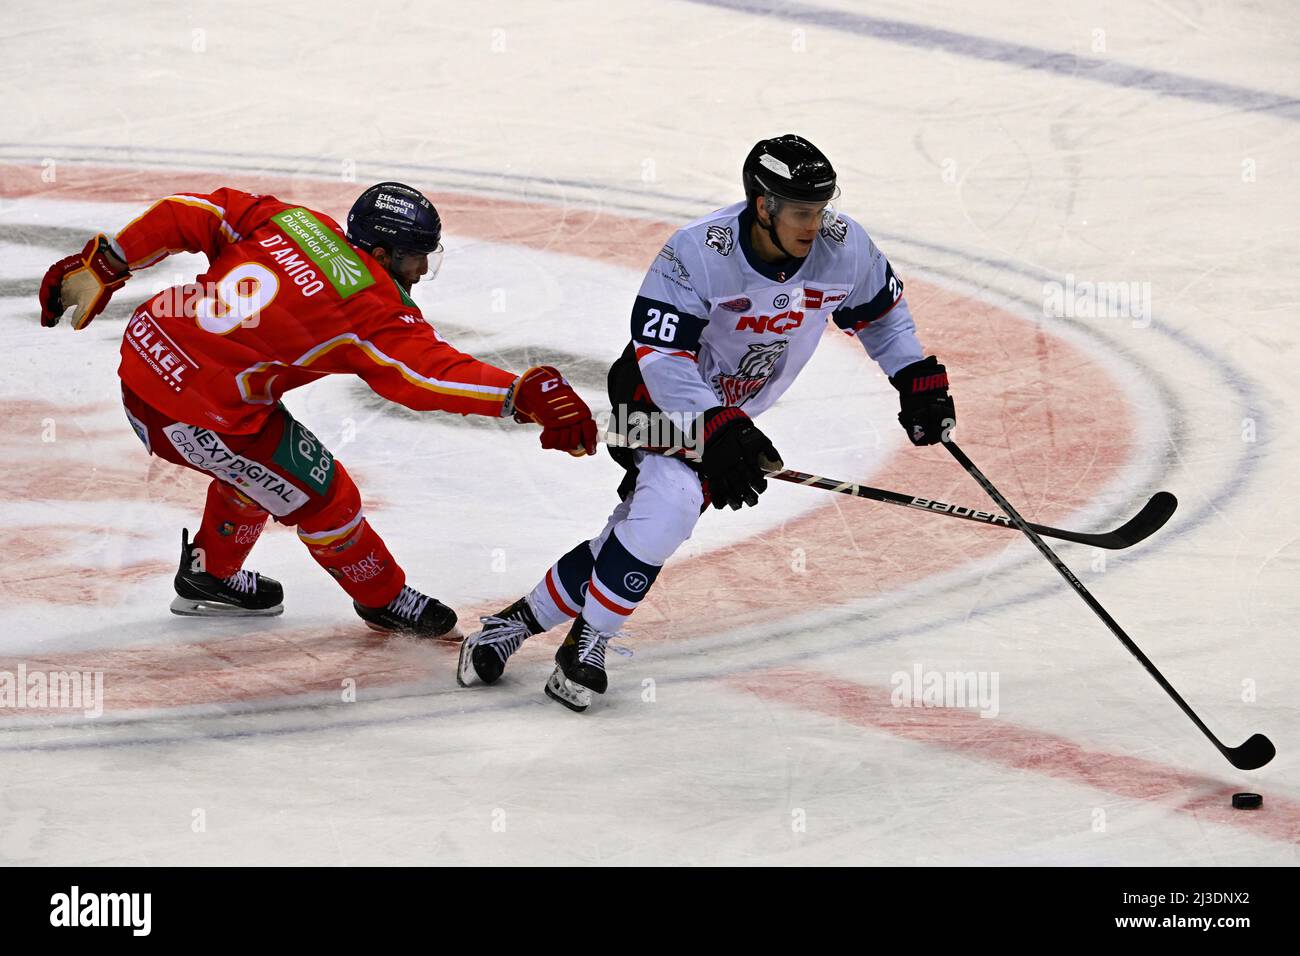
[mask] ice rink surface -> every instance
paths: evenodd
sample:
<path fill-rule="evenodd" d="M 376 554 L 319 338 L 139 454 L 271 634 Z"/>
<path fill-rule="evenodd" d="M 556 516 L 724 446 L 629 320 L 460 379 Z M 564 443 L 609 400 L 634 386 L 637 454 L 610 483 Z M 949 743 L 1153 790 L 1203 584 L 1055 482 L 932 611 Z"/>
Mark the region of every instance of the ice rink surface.
<path fill-rule="evenodd" d="M 1295 864 L 1300 833 L 1300 720 L 1297 309 L 1300 304 L 1300 24 L 1283 2 L 777 4 L 770 0 L 319 5 L 312 9 L 239 2 L 119 8 L 70 1 L 3 26 L 0 174 L 0 311 L 11 358 L 0 389 L 0 509 L 7 545 L 0 580 L 0 670 L 102 672 L 103 714 L 34 707 L 0 709 L 0 861 L 9 864 Z M 35 289 L 46 266 L 167 194 L 229 185 L 304 203 L 341 218 L 365 184 L 399 178 L 428 192 L 445 218 L 446 265 L 415 297 L 434 325 L 458 347 L 512 369 L 553 361 L 602 409 L 604 371 L 626 341 L 629 306 L 647 264 L 676 225 L 740 198 L 739 164 L 754 140 L 792 130 L 812 139 L 838 167 L 844 210 L 864 224 L 902 275 L 923 343 L 949 366 L 962 446 L 1030 520 L 1090 531 L 1116 526 L 1160 488 L 1181 500 L 1168 526 L 1128 552 L 1061 544 L 1059 553 L 1228 745 L 1267 732 L 1280 753 L 1260 772 L 1235 772 L 1020 535 L 779 483 L 752 512 L 707 514 L 610 657 L 611 691 L 580 716 L 541 695 L 560 631 L 530 641 L 494 688 L 457 688 L 454 647 L 376 637 L 286 528 L 271 527 L 249 563 L 286 584 L 286 614 L 251 624 L 182 619 L 167 612 L 181 526 L 197 527 L 205 480 L 146 456 L 119 409 L 115 370 L 124 317 L 150 292 L 203 266 L 180 255 L 135 278 L 86 332 L 38 327 Z M 387 407 L 358 381 L 335 378 L 289 394 L 287 404 L 357 476 L 371 518 L 416 585 L 458 608 L 464 625 L 527 591 L 554 558 L 601 528 L 621 472 L 611 461 L 542 453 L 533 430 Z M 941 449 L 906 445 L 892 388 L 855 343 L 831 331 L 806 373 L 762 423 L 791 467 L 992 510 L 984 494 Z M 902 706 L 916 675 L 972 674 L 989 693 L 982 706 Z M 1081 282 L 1134 289 L 1129 311 L 1078 309 Z M 1231 792 L 1263 792 L 1261 811 L 1230 810 Z"/>

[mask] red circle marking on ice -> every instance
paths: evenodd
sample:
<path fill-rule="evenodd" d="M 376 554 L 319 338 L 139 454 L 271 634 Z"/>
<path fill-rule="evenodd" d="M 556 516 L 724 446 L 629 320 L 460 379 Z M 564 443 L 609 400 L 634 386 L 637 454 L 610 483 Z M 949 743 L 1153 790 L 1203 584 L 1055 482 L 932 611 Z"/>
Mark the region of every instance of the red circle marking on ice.
<path fill-rule="evenodd" d="M 1107 369 L 1068 343 L 1016 315 L 914 278 L 907 291 L 923 340 L 940 353 L 952 376 L 963 447 L 1009 498 L 1030 518 L 1050 524 L 1085 505 L 1129 460 L 1133 413 Z M 1015 538 L 1008 533 L 803 489 L 788 489 L 791 494 L 826 494 L 826 503 L 757 538 L 670 565 L 629 629 L 639 641 L 687 638 L 711 632 L 720 616 L 740 626 L 881 592 L 992 554 Z M 433 665 L 449 670 L 455 647 L 378 639 L 358 622 L 332 627 L 280 627 L 202 643 L 103 649 L 22 661 L 29 669 L 104 670 L 110 713 L 337 692 L 343 677 L 369 688 L 426 681 Z M 1191 793 L 1176 809 L 1203 822 L 1235 824 L 1265 838 L 1294 843 L 1300 830 L 1300 804 L 1274 800 L 1271 813 L 1240 814 L 1224 806 L 1220 782 L 1146 760 L 1087 750 L 1070 740 L 1002 720 L 996 728 L 965 711 L 944 709 L 902 715 L 889 704 L 889 691 L 798 668 L 775 668 L 718 679 L 720 684 L 779 703 L 1000 765 L 1160 804 Z M 452 233 L 578 255 L 638 270 L 649 262 L 675 225 L 536 203 L 430 192 Z M 341 217 L 360 187 L 304 177 L 133 169 L 65 163 L 55 184 L 43 183 L 41 167 L 0 164 L 0 196 L 143 203 L 177 192 L 209 191 L 232 182 L 249 191 L 276 193 Z M 903 448 L 871 475 L 844 476 L 980 508 L 979 489 L 941 450 Z M 48 467 L 32 482 L 17 456 L 30 450 L 10 440 L 0 494 L 8 498 L 82 498 L 87 484 L 72 468 Z M 96 492 L 132 497 L 148 466 L 133 472 L 125 465 L 97 475 Z M 497 610 L 515 594 L 462 611 L 462 620 Z M 39 401 L 7 403 L 7 411 L 34 415 L 46 409 Z M 524 659 L 550 655 L 550 647 L 535 638 L 519 654 Z M 791 552 L 798 546 L 807 555 L 805 573 L 790 573 Z M 164 490 L 165 499 L 179 502 L 188 489 L 183 481 Z M 137 565 L 121 569 L 124 587 L 147 568 Z M 62 523 L 49 532 L 58 539 L 77 530 Z M 78 410 L 86 416 L 111 410 L 105 405 Z M 197 509 L 202 497 L 200 478 L 192 494 Z M 0 669 L 16 670 L 17 661 L 0 660 Z M 33 542 L 33 555 L 45 554 L 46 544 Z M 34 586 L 29 576 L 14 596 Z M 842 347 L 857 346 L 837 334 Z"/>

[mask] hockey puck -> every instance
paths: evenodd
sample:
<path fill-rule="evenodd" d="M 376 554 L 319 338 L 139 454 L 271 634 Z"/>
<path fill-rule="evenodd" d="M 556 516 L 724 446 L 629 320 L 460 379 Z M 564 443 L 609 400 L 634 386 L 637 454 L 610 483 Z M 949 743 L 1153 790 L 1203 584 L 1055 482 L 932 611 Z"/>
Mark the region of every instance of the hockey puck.
<path fill-rule="evenodd" d="M 1262 796 L 1256 793 L 1242 792 L 1233 795 L 1232 800 L 1232 806 L 1237 809 L 1252 809 L 1259 808 L 1262 804 Z"/>

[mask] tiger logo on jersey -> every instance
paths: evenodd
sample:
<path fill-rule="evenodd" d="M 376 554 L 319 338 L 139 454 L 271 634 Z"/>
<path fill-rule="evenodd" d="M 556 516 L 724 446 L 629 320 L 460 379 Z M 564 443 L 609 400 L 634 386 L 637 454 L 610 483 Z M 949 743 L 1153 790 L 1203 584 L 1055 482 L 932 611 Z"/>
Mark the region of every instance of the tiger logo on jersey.
<path fill-rule="evenodd" d="M 734 249 L 734 240 L 732 231 L 729 227 L 709 226 L 706 231 L 705 244 L 725 257 Z"/>
<path fill-rule="evenodd" d="M 820 231 L 821 235 L 826 238 L 832 240 L 841 245 L 844 244 L 848 231 L 848 227 L 844 220 L 837 218 L 828 225 L 824 226 Z"/>
<path fill-rule="evenodd" d="M 772 376 L 774 369 L 789 343 L 789 339 L 779 339 L 774 341 L 749 345 L 745 354 L 741 358 L 735 373 L 717 373 L 712 380 L 715 392 L 721 396 L 725 405 L 739 407 L 759 392 Z"/>

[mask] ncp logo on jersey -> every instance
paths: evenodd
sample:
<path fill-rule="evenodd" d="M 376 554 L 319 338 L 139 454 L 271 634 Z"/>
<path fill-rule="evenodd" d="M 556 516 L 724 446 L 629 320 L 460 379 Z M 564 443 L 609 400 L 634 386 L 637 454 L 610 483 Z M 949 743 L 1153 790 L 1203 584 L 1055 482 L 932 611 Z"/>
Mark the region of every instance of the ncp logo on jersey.
<path fill-rule="evenodd" d="M 755 316 L 751 315 L 741 316 L 735 326 L 736 331 L 751 331 L 758 334 L 769 333 L 784 334 L 801 326 L 805 314 L 799 310 L 786 310 L 774 316 L 763 315 Z"/>

